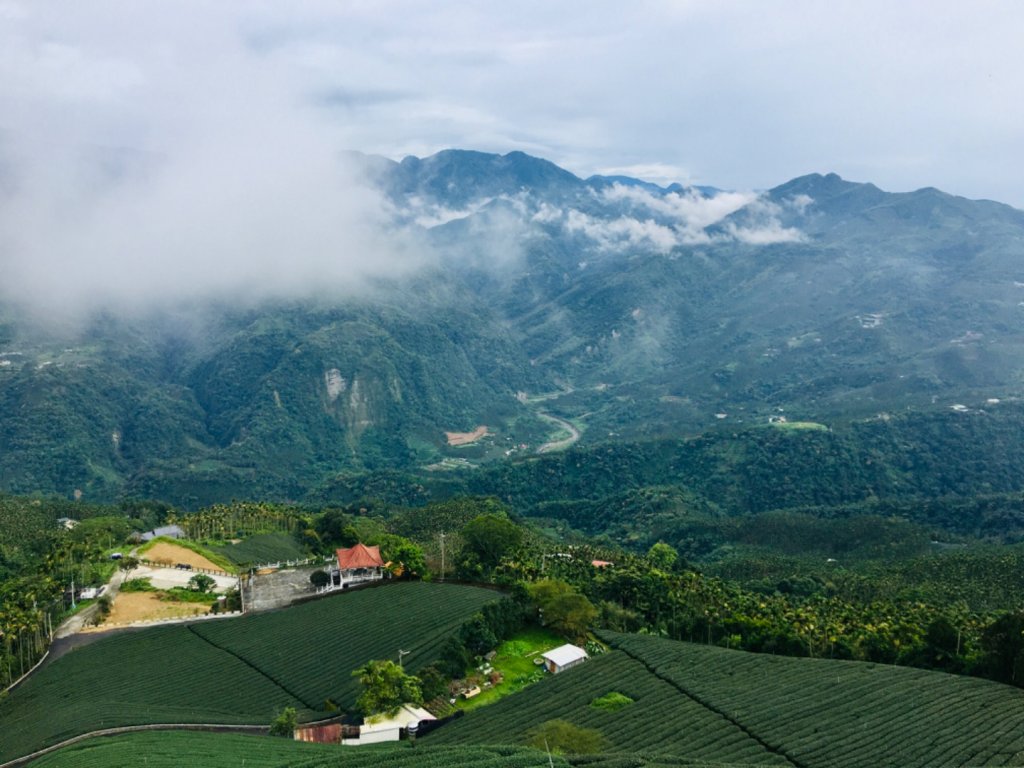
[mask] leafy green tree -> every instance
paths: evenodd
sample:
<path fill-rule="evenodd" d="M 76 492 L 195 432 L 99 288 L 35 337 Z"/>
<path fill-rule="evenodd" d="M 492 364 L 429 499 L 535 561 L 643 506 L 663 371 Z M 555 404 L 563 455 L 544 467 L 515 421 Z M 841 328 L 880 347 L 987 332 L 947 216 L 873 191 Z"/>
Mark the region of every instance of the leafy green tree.
<path fill-rule="evenodd" d="M 300 530 L 297 535 L 300 543 L 306 550 L 317 551 L 321 548 L 322 543 L 321 538 L 315 529 L 311 527 L 307 527 Z"/>
<path fill-rule="evenodd" d="M 438 663 L 442 671 L 450 678 L 459 678 L 464 674 L 471 661 L 471 656 L 463 643 L 456 637 L 449 637 L 441 646 Z"/>
<path fill-rule="evenodd" d="M 404 537 L 392 534 L 384 534 L 373 538 L 373 543 L 379 545 L 383 559 L 387 562 L 391 562 L 393 572 L 401 571 L 402 576 L 409 577 L 422 575 L 426 570 L 425 558 L 422 548 L 415 543 Z"/>
<path fill-rule="evenodd" d="M 463 551 L 474 559 L 487 571 L 493 570 L 503 557 L 515 550 L 522 543 L 523 531 L 507 518 L 494 514 L 484 514 L 473 519 L 462 529 Z"/>
<path fill-rule="evenodd" d="M 652 546 L 648 552 L 647 559 L 654 568 L 665 571 L 671 570 L 678 560 L 678 552 L 671 546 L 665 542 L 659 541 Z"/>
<path fill-rule="evenodd" d="M 297 713 L 295 707 L 285 707 L 271 722 L 269 732 L 270 735 L 275 736 L 292 737 L 297 724 Z"/>
<path fill-rule="evenodd" d="M 540 749 L 548 750 L 558 754 L 591 754 L 598 753 L 606 749 L 608 745 L 607 739 L 598 730 L 580 727 L 561 719 L 553 719 L 527 730 L 527 745 Z"/>
<path fill-rule="evenodd" d="M 983 663 L 986 672 L 992 679 L 1018 686 L 1024 686 L 1024 613 L 1007 613 L 993 622 L 984 632 L 982 639 L 982 646 L 986 653 Z"/>
<path fill-rule="evenodd" d="M 421 681 L 421 689 L 424 700 L 428 701 L 443 696 L 447 693 L 447 680 L 436 664 L 431 664 L 420 671 L 419 677 Z"/>
<path fill-rule="evenodd" d="M 476 655 L 482 655 L 497 646 L 498 640 L 481 613 L 478 613 L 460 627 L 458 634 L 459 639 L 470 653 Z"/>
<path fill-rule="evenodd" d="M 331 576 L 326 572 L 322 570 L 315 570 L 310 575 L 310 581 L 315 587 L 320 588 L 328 585 L 331 580 Z"/>
<path fill-rule="evenodd" d="M 130 556 L 125 556 L 118 563 L 118 569 L 124 572 L 124 579 L 128 580 L 131 572 L 139 566 L 140 562 L 136 557 Z"/>
<path fill-rule="evenodd" d="M 548 579 L 534 584 L 529 587 L 530 594 L 538 608 L 542 623 L 577 641 L 585 637 L 589 628 L 597 618 L 598 611 L 589 600 L 572 586 L 562 581 Z"/>
<path fill-rule="evenodd" d="M 381 714 L 394 715 L 404 703 L 422 704 L 422 691 L 419 678 L 405 673 L 402 667 L 390 660 L 372 660 L 351 673 L 358 678 L 364 690 L 357 699 L 356 706 L 366 716 Z"/>
<path fill-rule="evenodd" d="M 316 522 L 315 531 L 324 545 L 342 547 L 350 547 L 359 542 L 359 534 L 352 524 L 352 517 L 339 509 L 328 509 Z"/>
<path fill-rule="evenodd" d="M 192 576 L 188 583 L 189 589 L 196 592 L 203 593 L 207 593 L 216 586 L 216 581 L 210 575 L 199 573 Z"/>

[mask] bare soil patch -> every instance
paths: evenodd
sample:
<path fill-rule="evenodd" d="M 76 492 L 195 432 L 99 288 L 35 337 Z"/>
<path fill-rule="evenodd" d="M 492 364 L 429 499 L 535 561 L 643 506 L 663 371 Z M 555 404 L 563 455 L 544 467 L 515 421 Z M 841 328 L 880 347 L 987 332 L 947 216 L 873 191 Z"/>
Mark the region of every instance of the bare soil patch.
<path fill-rule="evenodd" d="M 488 427 L 481 425 L 471 432 L 445 432 L 448 444 L 451 446 L 458 446 L 471 444 L 488 435 L 489 433 Z"/>
<path fill-rule="evenodd" d="M 204 557 L 186 548 L 165 542 L 157 542 L 154 546 L 142 553 L 141 557 L 151 561 L 159 563 L 163 562 L 172 565 L 179 563 L 187 563 L 195 568 L 199 568 L 218 571 L 222 571 L 222 568 Z"/>
<path fill-rule="evenodd" d="M 122 624 L 140 621 L 191 617 L 208 613 L 209 607 L 201 604 L 160 600 L 155 593 L 133 592 L 131 593 L 119 593 L 114 600 L 110 614 L 103 624 L 97 627 L 85 627 L 82 631 L 91 632 L 107 630 L 109 624 Z"/>

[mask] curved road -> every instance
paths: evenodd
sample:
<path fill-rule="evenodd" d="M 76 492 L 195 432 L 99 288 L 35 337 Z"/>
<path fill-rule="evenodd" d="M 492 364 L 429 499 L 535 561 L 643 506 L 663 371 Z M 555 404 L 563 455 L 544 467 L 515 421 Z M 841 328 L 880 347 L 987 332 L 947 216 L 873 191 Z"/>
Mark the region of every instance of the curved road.
<path fill-rule="evenodd" d="M 580 431 L 569 421 L 544 413 L 538 412 L 537 415 L 541 418 L 555 424 L 564 429 L 570 432 L 570 436 L 561 440 L 551 441 L 543 444 L 537 449 L 537 453 L 540 454 L 567 449 L 579 440 L 581 435 Z"/>

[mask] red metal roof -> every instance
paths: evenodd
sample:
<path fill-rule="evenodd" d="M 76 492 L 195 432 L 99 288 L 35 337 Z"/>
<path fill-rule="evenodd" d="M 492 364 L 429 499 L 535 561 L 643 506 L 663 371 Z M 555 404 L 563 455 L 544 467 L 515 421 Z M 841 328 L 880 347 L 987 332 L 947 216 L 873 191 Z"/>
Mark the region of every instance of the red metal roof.
<path fill-rule="evenodd" d="M 337 550 L 338 565 L 341 570 L 347 570 L 360 568 L 383 567 L 384 565 L 378 546 L 368 547 L 359 543 L 350 548 Z"/>

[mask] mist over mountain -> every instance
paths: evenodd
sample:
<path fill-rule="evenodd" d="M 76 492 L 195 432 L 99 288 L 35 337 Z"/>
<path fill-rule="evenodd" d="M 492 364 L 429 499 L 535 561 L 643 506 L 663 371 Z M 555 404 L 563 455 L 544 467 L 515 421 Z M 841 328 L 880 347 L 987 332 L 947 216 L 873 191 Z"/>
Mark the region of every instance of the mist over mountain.
<path fill-rule="evenodd" d="M 337 198 L 340 230 L 318 228 L 331 220 L 331 183 L 319 183 L 312 231 L 284 240 L 264 237 L 256 264 L 232 275 L 233 256 L 206 286 L 175 281 L 167 301 L 131 301 L 134 281 L 62 280 L 60 296 L 85 308 L 72 325 L 39 322 L 9 286 L 0 321 L 0 489 L 112 498 L 130 493 L 192 504 L 238 495 L 248 488 L 276 498 L 299 498 L 332 474 L 345 470 L 466 466 L 530 455 L 546 443 L 575 439 L 552 419 L 576 424 L 582 445 L 752 427 L 782 417 L 831 425 L 895 410 L 989 407 L 1016 396 L 1024 370 L 1024 213 L 999 203 L 967 200 L 930 188 L 897 195 L 829 174 L 804 176 L 760 193 L 653 184 L 621 176 L 579 178 L 549 162 L 518 152 L 501 155 L 451 150 L 400 162 L 352 153 L 338 160 L 339 179 L 359 179 Z M 153 241 L 169 276 L 178 257 L 186 275 L 197 258 L 187 239 Z M 470 433 L 481 425 L 491 434 L 464 446 L 450 445 L 445 433 Z M 103 284 L 103 302 L 90 304 L 83 295 Z"/>

